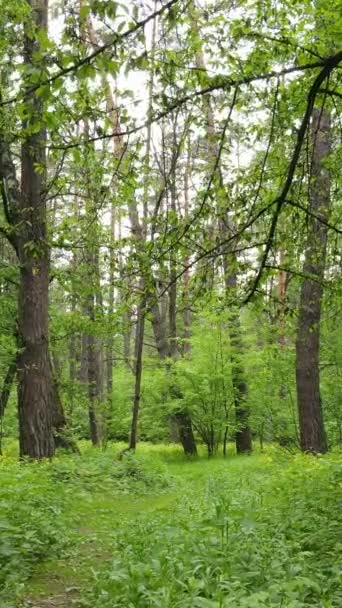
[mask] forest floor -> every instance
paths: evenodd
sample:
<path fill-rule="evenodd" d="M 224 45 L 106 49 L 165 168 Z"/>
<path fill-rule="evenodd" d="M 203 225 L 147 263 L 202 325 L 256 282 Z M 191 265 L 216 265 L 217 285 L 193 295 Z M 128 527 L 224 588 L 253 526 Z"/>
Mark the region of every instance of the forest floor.
<path fill-rule="evenodd" d="M 5 590 L 0 605 L 5 608 L 260 608 L 294 608 L 309 607 L 338 608 L 342 606 L 342 459 L 338 454 L 317 458 L 286 454 L 271 447 L 264 453 L 251 456 L 207 459 L 203 456 L 193 461 L 185 461 L 177 447 L 141 446 L 136 457 L 118 461 L 119 446 L 114 446 L 103 453 L 83 445 L 81 457 L 60 456 L 54 462 L 42 466 L 28 465 L 24 474 L 9 457 L 0 471 L 7 471 L 7 505 L 12 499 L 20 502 L 20 485 L 31 509 L 25 521 L 17 513 L 20 529 L 17 536 L 12 568 L 2 582 Z M 15 472 L 17 489 L 12 497 L 9 479 Z M 36 542 L 36 558 L 31 562 L 30 546 Z M 0 568 L 2 546 L 0 536 Z"/>

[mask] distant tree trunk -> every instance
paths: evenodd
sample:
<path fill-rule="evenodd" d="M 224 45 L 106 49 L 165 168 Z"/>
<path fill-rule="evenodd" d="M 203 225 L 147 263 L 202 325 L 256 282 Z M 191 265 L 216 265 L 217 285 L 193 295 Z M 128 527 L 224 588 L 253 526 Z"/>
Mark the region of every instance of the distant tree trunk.
<path fill-rule="evenodd" d="M 88 372 L 87 349 L 87 335 L 83 332 L 80 339 L 80 347 L 79 358 L 80 356 L 78 375 L 78 381 L 83 384 L 86 384 L 88 379 Z M 83 314 L 87 314 L 83 305 Z"/>
<path fill-rule="evenodd" d="M 109 333 L 106 346 L 106 383 L 107 405 L 107 418 L 109 421 L 109 416 L 111 415 L 113 398 L 113 377 L 114 355 L 113 319 L 114 309 L 114 288 L 115 266 L 114 244 L 115 242 L 115 214 L 113 205 L 111 206 L 110 229 L 110 243 L 109 266 L 109 282 L 108 305 L 108 333 Z"/>
<path fill-rule="evenodd" d="M 138 420 L 140 407 L 141 391 L 142 370 L 143 362 L 142 363 L 143 350 L 145 317 L 146 306 L 143 298 L 137 312 L 137 319 L 135 343 L 135 353 L 134 370 L 135 378 L 131 426 L 129 444 L 129 449 L 133 451 L 136 450 L 138 429 Z"/>
<path fill-rule="evenodd" d="M 176 252 L 174 252 L 170 264 L 170 275 L 169 280 L 170 284 L 169 291 L 169 344 L 168 348 L 170 357 L 175 361 L 179 355 L 177 340 L 177 271 Z M 193 430 L 191 417 L 188 411 L 184 408 L 173 414 L 173 419 L 177 422 L 179 436 L 185 455 L 189 456 L 193 456 L 197 455 L 197 448 Z M 170 208 L 175 217 L 177 212 L 176 205 L 176 175 L 175 171 L 176 165 L 176 158 L 171 158 L 171 164 L 174 169 L 171 176 L 170 193 Z M 173 128 L 173 136 L 172 149 L 173 155 L 176 154 L 177 147 L 176 132 L 176 126 L 174 123 Z M 182 392 L 179 387 L 175 386 L 171 388 L 171 394 L 174 392 L 178 398 L 183 399 Z"/>
<path fill-rule="evenodd" d="M 110 260 L 109 294 L 108 297 L 108 338 L 106 342 L 106 406 L 104 423 L 102 436 L 103 447 L 107 444 L 109 436 L 109 429 L 111 425 L 113 413 L 113 381 L 114 359 L 114 337 L 113 324 L 114 302 L 114 276 L 112 260 Z"/>
<path fill-rule="evenodd" d="M 98 445 L 100 440 L 97 417 L 97 410 L 99 398 L 99 373 L 100 375 L 97 339 L 94 335 L 89 334 L 87 337 L 87 361 L 88 383 L 88 397 L 89 401 L 88 408 L 90 437 L 93 445 Z M 87 298 L 87 315 L 90 321 L 94 324 L 95 320 L 95 293 L 90 293 Z"/>
<path fill-rule="evenodd" d="M 328 222 L 330 203 L 330 180 L 329 171 L 325 164 L 331 150 L 330 119 L 329 113 L 324 109 L 315 108 L 312 117 L 312 131 L 313 147 L 309 199 L 309 210 L 313 215 L 308 216 L 308 231 L 303 268 L 304 277 L 301 288 L 296 346 L 296 378 L 300 433 L 300 441 L 302 452 L 323 453 L 327 451 L 327 441 L 324 427 L 320 388 L 319 358 L 320 344 L 320 326 L 327 239 L 327 227 L 324 222 Z"/>
<path fill-rule="evenodd" d="M 85 364 L 88 393 L 88 406 L 89 428 L 90 437 L 93 445 L 98 445 L 100 441 L 100 435 L 98 419 L 98 407 L 101 397 L 102 380 L 101 375 L 99 344 L 98 337 L 94 334 L 95 330 L 96 314 L 98 306 L 97 295 L 99 291 L 99 276 L 97 249 L 97 234 L 89 234 L 88 237 L 91 241 L 86 244 L 85 259 L 86 262 L 85 269 L 88 279 L 87 292 L 84 299 L 84 311 L 91 325 L 91 330 L 82 340 L 82 346 L 85 350 L 86 359 Z M 92 206 L 92 201 L 89 201 L 89 209 L 91 212 Z"/>
<path fill-rule="evenodd" d="M 79 449 L 75 440 L 66 434 L 67 422 L 62 402 L 60 398 L 58 387 L 58 382 L 56 376 L 57 370 L 53 368 L 52 362 L 50 358 L 50 367 L 52 380 L 51 389 L 52 418 L 53 434 L 56 448 L 63 448 L 71 452 L 79 453 Z"/>
<path fill-rule="evenodd" d="M 1 393 L 0 394 L 0 455 L 2 455 L 2 449 L 3 427 L 3 420 L 5 411 L 10 395 L 11 390 L 14 380 L 16 372 L 17 366 L 16 359 L 10 363 L 5 377 Z"/>
<path fill-rule="evenodd" d="M 15 377 L 17 368 L 17 363 L 16 358 L 9 364 L 3 384 L 1 393 L 0 394 L 0 418 L 2 419 L 4 415 L 10 395 L 10 394 Z"/>
<path fill-rule="evenodd" d="M 236 450 L 238 454 L 245 453 L 250 453 L 252 450 L 252 442 L 251 431 L 249 423 L 249 411 L 246 402 L 248 395 L 248 388 L 242 359 L 244 351 L 244 347 L 239 312 L 236 308 L 232 307 L 230 312 L 229 327 L 229 332 L 231 345 L 232 379 L 234 398 L 236 426 L 235 438 Z M 232 253 L 228 261 L 229 252 L 223 254 L 223 264 L 225 281 L 227 296 L 230 297 L 232 293 L 236 293 L 237 287 L 237 275 L 236 270 L 237 262 L 236 255 Z M 221 237 L 231 233 L 226 228 L 228 221 L 221 220 Z"/>
<path fill-rule="evenodd" d="M 143 222 L 140 221 L 138 208 L 136 200 L 130 205 L 129 214 L 131 223 L 132 235 L 135 241 L 135 250 L 138 255 L 141 274 L 139 284 L 140 299 L 137 309 L 137 319 L 134 354 L 135 354 L 134 369 L 134 377 L 135 381 L 133 398 L 131 427 L 129 443 L 129 449 L 135 450 L 137 441 L 139 412 L 140 408 L 142 371 L 143 367 L 143 350 L 146 308 L 147 304 L 147 296 L 146 292 L 147 288 L 147 274 L 143 260 L 144 252 L 144 245 L 146 241 L 148 214 L 149 187 L 150 181 L 150 164 L 151 142 L 152 133 L 151 128 L 151 122 L 149 119 L 148 123 L 146 137 L 146 148 L 143 166 L 143 171 L 144 183 L 142 200 L 143 206 Z M 153 24 L 151 44 L 151 67 L 149 75 L 148 94 L 148 118 L 150 118 L 152 110 L 152 100 L 154 81 L 154 57 L 157 23 L 154 19 Z M 156 8 L 157 0 L 154 0 L 154 8 Z"/>
<path fill-rule="evenodd" d="M 190 456 L 197 456 L 197 448 L 195 439 L 193 431 L 191 418 L 189 414 L 183 411 L 173 414 L 173 418 L 177 424 L 180 442 L 181 442 L 185 455 Z"/>
<path fill-rule="evenodd" d="M 285 306 L 288 283 L 287 277 L 287 273 L 282 268 L 284 264 L 286 257 L 285 252 L 281 248 L 279 256 L 279 264 L 281 268 L 278 275 L 277 291 L 277 295 L 279 302 L 278 327 L 279 331 L 278 338 L 278 344 L 282 350 L 286 345 L 285 324 Z M 279 389 L 279 395 L 280 399 L 285 399 L 286 393 L 286 388 L 282 382 Z"/>
<path fill-rule="evenodd" d="M 184 260 L 184 264 L 185 270 L 184 274 L 183 291 L 184 296 L 183 297 L 184 304 L 183 319 L 184 328 L 183 335 L 184 340 L 183 349 L 183 354 L 188 355 L 191 350 L 191 344 L 190 340 L 191 336 L 191 327 L 192 317 L 190 305 L 190 257 L 188 254 Z M 184 179 L 184 200 L 185 204 L 184 213 L 184 218 L 185 222 L 189 222 L 189 194 L 190 188 L 189 183 L 191 163 L 191 145 L 190 138 L 188 135 L 187 148 L 187 158 Z"/>
<path fill-rule="evenodd" d="M 104 346 L 102 337 L 98 336 L 96 338 L 97 355 L 98 359 L 98 367 L 99 371 L 97 381 L 97 387 L 99 399 L 101 401 L 103 401 L 104 395 L 106 390 L 105 375 L 105 361 Z M 100 270 L 99 249 L 97 249 L 95 259 L 96 292 L 95 297 L 95 309 L 97 312 L 97 316 L 99 316 L 103 319 L 104 315 L 102 290 L 100 278 Z"/>
<path fill-rule="evenodd" d="M 132 371 L 131 358 L 132 325 L 132 311 L 130 306 L 127 302 L 127 296 L 129 289 L 125 279 L 123 278 L 124 270 L 123 262 L 121 252 L 119 254 L 119 272 L 121 285 L 123 285 L 120 290 L 119 297 L 119 303 L 123 306 L 122 321 L 123 349 L 123 358 L 126 365 L 129 370 Z M 119 239 L 121 242 L 122 232 L 121 219 L 120 217 L 118 226 L 119 232 Z"/>
<path fill-rule="evenodd" d="M 232 359 L 232 378 L 237 428 L 235 438 L 237 453 L 249 453 L 252 449 L 251 431 L 249 424 L 249 412 L 245 402 L 249 391 L 241 359 L 243 351 L 243 343 L 241 333 L 241 325 L 238 311 L 232 309 L 229 325 L 229 332 L 231 341 Z M 212 184 L 216 186 L 218 201 L 217 208 L 219 234 L 223 241 L 233 233 L 228 217 L 228 205 L 229 201 L 223 179 L 219 157 L 220 153 L 213 109 L 210 94 L 204 94 L 201 99 L 206 122 L 209 168 L 209 176 L 214 169 L 217 175 Z M 225 285 L 227 295 L 231 294 L 233 289 L 236 293 L 237 281 L 237 258 L 235 253 L 227 250 L 222 252 Z M 198 37 L 201 42 L 197 21 L 197 15 L 195 2 L 191 2 L 189 8 L 192 30 Z M 196 56 L 196 65 L 200 71 L 206 72 L 206 65 L 200 41 Z"/>
<path fill-rule="evenodd" d="M 175 250 L 172 254 L 170 261 L 169 285 L 169 333 L 170 355 L 172 359 L 176 360 L 178 357 L 177 330 L 177 253 Z M 174 122 L 173 125 L 172 154 L 171 163 L 173 169 L 170 176 L 170 209 L 173 217 L 177 217 L 176 196 L 176 164 L 177 158 L 174 158 L 177 148 L 177 142 L 176 125 Z"/>
<path fill-rule="evenodd" d="M 73 329 L 69 341 L 69 383 L 70 387 L 69 392 L 70 399 L 69 414 L 72 423 L 72 418 L 74 409 L 75 393 L 75 386 L 77 379 L 76 367 L 77 357 L 77 335 Z M 76 295 L 73 290 L 72 295 L 71 310 L 72 314 L 75 314 L 76 308 Z"/>

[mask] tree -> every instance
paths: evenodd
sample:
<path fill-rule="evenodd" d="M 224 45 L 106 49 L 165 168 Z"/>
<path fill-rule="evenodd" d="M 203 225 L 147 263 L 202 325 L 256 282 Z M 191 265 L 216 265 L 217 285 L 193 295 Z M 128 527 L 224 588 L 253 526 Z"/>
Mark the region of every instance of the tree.
<path fill-rule="evenodd" d="M 30 17 L 25 23 L 24 42 L 24 88 L 25 116 L 22 127 L 23 143 L 21 153 L 21 187 L 17 180 L 15 167 L 2 119 L 0 142 L 0 174 L 3 186 L 2 193 L 6 218 L 10 227 L 7 233 L 8 238 L 16 250 L 20 267 L 20 279 L 18 309 L 18 342 L 19 352 L 17 361 L 20 455 L 35 458 L 51 457 L 54 453 L 55 447 L 53 435 L 53 413 L 58 399 L 56 385 L 53 378 L 49 355 L 48 304 L 50 251 L 47 234 L 46 215 L 46 130 L 43 117 L 43 103 L 36 90 L 32 90 L 32 72 L 44 70 L 44 64 L 40 50 L 39 36 L 47 31 L 47 12 L 48 6 L 46 0 L 30 0 L 29 4 L 32 10 Z"/>
<path fill-rule="evenodd" d="M 301 289 L 299 307 L 298 330 L 296 344 L 296 373 L 301 449 L 308 452 L 323 453 L 327 451 L 327 441 L 324 427 L 320 385 L 319 355 L 320 351 L 320 326 L 324 276 L 327 242 L 327 222 L 329 217 L 330 201 L 330 183 L 329 170 L 327 163 L 331 150 L 330 116 L 328 111 L 324 108 L 316 107 L 313 111 L 311 130 L 312 146 L 312 157 L 308 209 L 310 213 L 308 220 L 308 229 L 303 268 L 304 278 Z"/>

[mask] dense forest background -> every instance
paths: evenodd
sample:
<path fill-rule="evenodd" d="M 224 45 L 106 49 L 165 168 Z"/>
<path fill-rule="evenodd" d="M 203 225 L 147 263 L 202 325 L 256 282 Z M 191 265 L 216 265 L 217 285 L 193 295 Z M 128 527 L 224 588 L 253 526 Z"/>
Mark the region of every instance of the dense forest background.
<path fill-rule="evenodd" d="M 237 452 L 251 452 L 253 443 L 276 442 L 285 447 L 318 453 L 342 444 L 341 202 L 340 79 L 342 15 L 338 1 L 213 0 L 206 2 L 187 0 L 117 2 L 112 0 L 11 0 L 1 2 L 0 147 L 1 210 L 0 215 L 0 411 L 2 440 L 19 435 L 20 455 L 39 459 L 53 455 L 57 446 L 77 450 L 75 439 L 90 439 L 95 446 L 118 439 L 134 450 L 138 441 L 180 442 L 186 454 L 194 455 L 202 442 L 211 456 L 235 440 Z"/>

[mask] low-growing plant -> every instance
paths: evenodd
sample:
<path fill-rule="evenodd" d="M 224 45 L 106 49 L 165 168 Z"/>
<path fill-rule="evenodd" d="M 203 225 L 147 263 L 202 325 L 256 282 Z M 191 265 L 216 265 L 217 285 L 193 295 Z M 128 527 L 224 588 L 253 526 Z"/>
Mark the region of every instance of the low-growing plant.
<path fill-rule="evenodd" d="M 145 459 L 129 453 L 125 454 L 120 458 L 110 450 L 105 452 L 97 451 L 85 454 L 80 458 L 72 456 L 66 456 L 53 462 L 50 467 L 50 474 L 53 479 L 64 483 L 97 491 L 106 489 L 113 492 L 143 494 L 152 490 L 157 493 L 171 486 L 173 482 L 172 478 L 167 472 L 166 466 L 158 460 Z"/>
<path fill-rule="evenodd" d="M 0 462 L 1 491 L 0 496 L 0 604 L 3 608 L 7 597 L 19 590 L 37 562 L 57 554 L 70 542 L 71 533 L 65 525 L 68 499 L 68 494 L 60 484 L 57 488 L 50 476 L 49 463 L 36 463 L 18 464 L 12 459 L 2 458 Z"/>
<path fill-rule="evenodd" d="M 181 501 L 174 515 L 158 514 L 148 521 L 143 517 L 120 530 L 116 536 L 112 562 L 109 567 L 95 575 L 88 603 L 94 608 L 149 608 L 154 606 L 161 608 L 271 608 L 338 607 L 342 605 L 341 515 L 338 499 L 340 484 L 341 466 L 332 460 L 301 457 L 290 460 L 281 455 L 280 462 L 273 463 L 270 457 L 265 458 L 256 475 L 253 469 L 237 478 L 230 478 L 229 468 L 209 480 L 207 490 L 196 498 L 191 494 Z M 260 485 L 260 473 L 264 483 Z"/>

